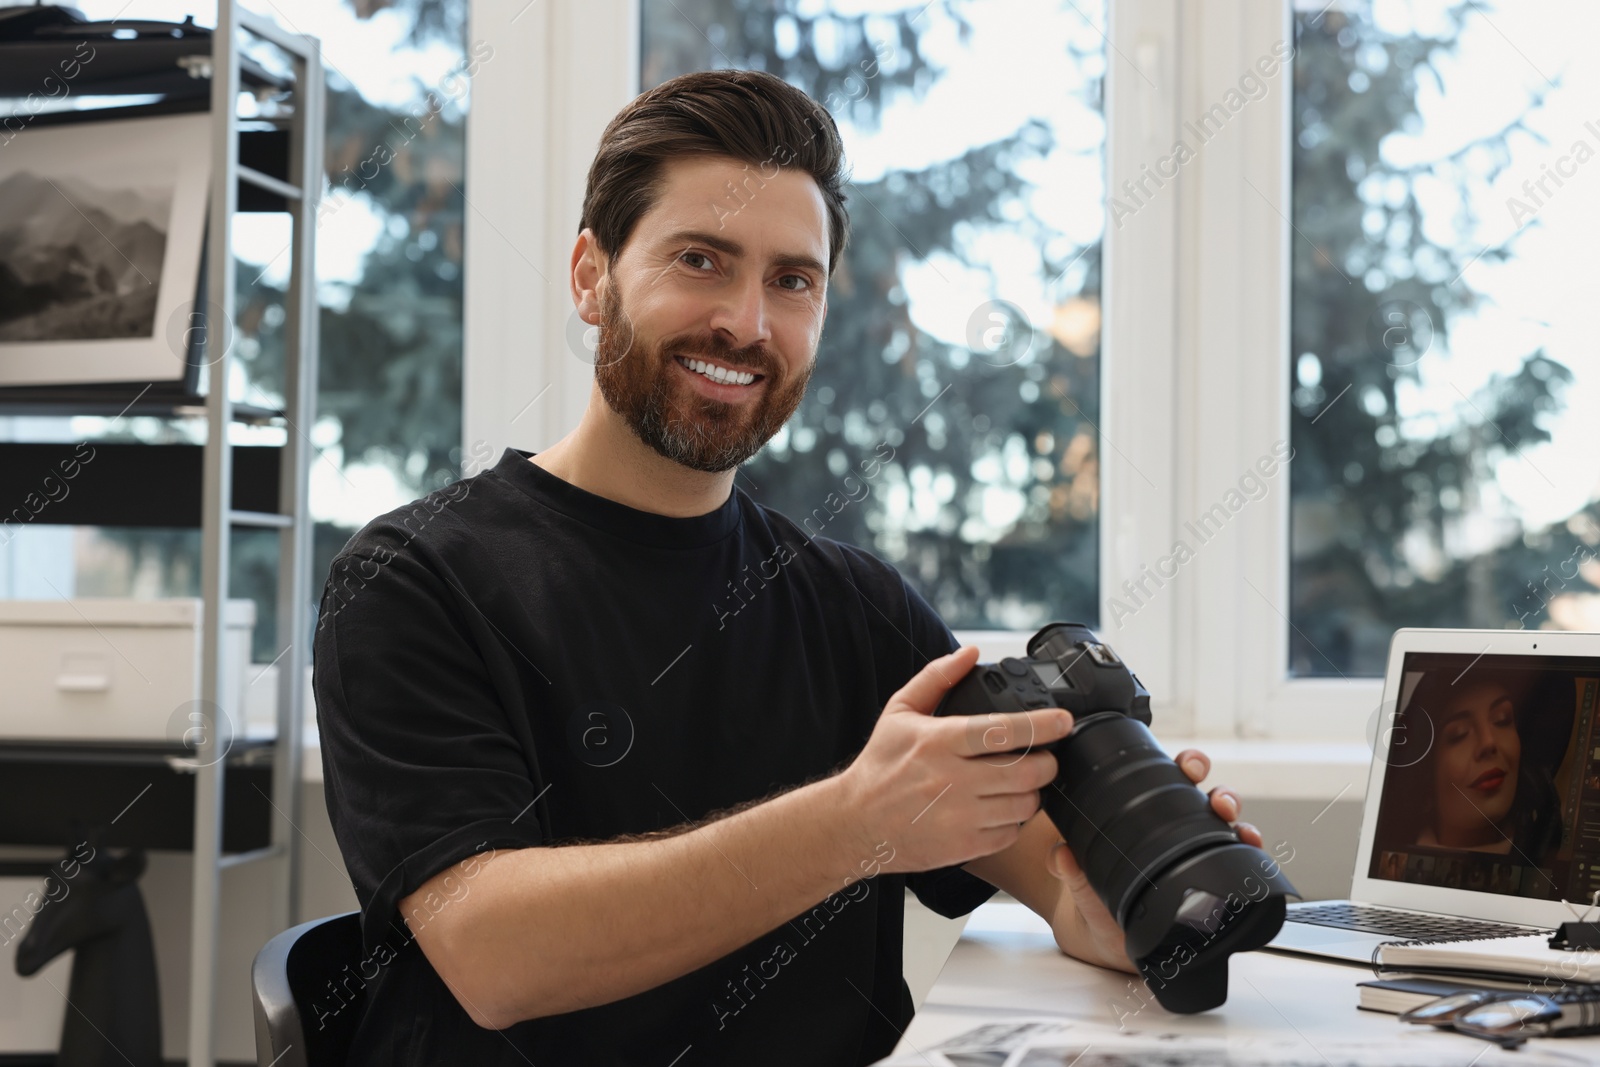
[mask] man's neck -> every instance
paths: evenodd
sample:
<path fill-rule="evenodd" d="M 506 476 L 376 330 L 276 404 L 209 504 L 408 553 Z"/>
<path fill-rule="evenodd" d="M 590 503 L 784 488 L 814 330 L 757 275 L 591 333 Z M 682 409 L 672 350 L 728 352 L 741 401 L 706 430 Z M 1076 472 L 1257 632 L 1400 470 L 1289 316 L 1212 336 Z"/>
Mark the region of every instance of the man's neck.
<path fill-rule="evenodd" d="M 610 407 L 595 387 L 579 426 L 555 444 L 531 457 L 530 461 L 572 485 L 637 510 L 676 518 L 702 516 L 724 505 L 731 491 L 735 472 L 708 473 L 691 469 L 664 457 L 640 440 Z"/>

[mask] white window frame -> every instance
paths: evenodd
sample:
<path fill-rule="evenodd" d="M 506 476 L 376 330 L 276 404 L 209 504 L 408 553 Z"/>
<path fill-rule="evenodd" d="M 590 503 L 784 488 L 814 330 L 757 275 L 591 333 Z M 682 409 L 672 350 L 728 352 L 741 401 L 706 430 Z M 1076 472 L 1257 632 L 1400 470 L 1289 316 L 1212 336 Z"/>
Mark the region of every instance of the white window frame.
<path fill-rule="evenodd" d="M 1162 737 L 1359 742 L 1381 694 L 1381 680 L 1294 680 L 1288 674 L 1288 470 L 1278 472 L 1265 499 L 1247 505 L 1132 616 L 1113 622 L 1123 583 L 1164 557 L 1193 520 L 1289 431 L 1288 260 L 1290 70 L 1283 70 L 1134 215 L 1106 228 L 1101 440 L 1101 632 L 1135 668 L 1152 692 Z M 588 399 L 593 369 L 570 352 L 566 335 L 573 305 L 566 278 L 588 167 L 604 125 L 636 94 L 640 30 L 637 0 L 596 0 L 580 5 L 471 0 L 471 37 L 495 49 L 474 77 L 467 143 L 464 455 L 492 462 L 505 446 L 541 449 L 575 427 Z M 1203 5 L 1172 0 L 1112 0 L 1106 97 L 1108 189 L 1112 194 L 1172 149 L 1188 120 L 1204 112 L 1279 40 L 1292 41 L 1289 1 Z M 990 658 L 1020 654 L 1028 632 L 957 631 Z"/>
<path fill-rule="evenodd" d="M 1188 516 L 1213 501 L 1273 443 L 1289 437 L 1291 387 L 1289 341 L 1291 242 L 1304 241 L 1291 226 L 1291 143 L 1292 70 L 1278 73 L 1266 98 L 1245 106 L 1200 157 L 1184 226 L 1181 381 L 1185 369 L 1201 367 L 1183 404 L 1193 428 Z M 1213 557 L 1207 547 L 1198 558 L 1196 598 L 1187 621 L 1192 637 L 1181 654 L 1192 656 L 1197 735 L 1221 735 L 1230 724 L 1235 737 L 1362 742 L 1381 700 L 1382 678 L 1294 679 L 1289 674 L 1289 471 L 1276 476 L 1265 499 L 1242 509 L 1231 523 L 1234 539 Z M 1293 43 L 1292 9 L 1288 0 L 1270 3 L 1181 6 L 1192 65 L 1185 87 L 1185 115 L 1200 115 L 1278 42 Z"/>
<path fill-rule="evenodd" d="M 466 142 L 468 204 L 465 231 L 463 441 L 465 462 L 484 456 L 491 465 L 508 445 L 538 451 L 574 429 L 588 400 L 594 369 L 571 352 L 565 335 L 574 306 L 569 283 L 569 262 L 577 232 L 588 167 L 605 125 L 637 92 L 639 22 L 636 1 L 588 0 L 583 4 L 514 0 L 470 0 L 469 39 L 486 42 L 495 52 L 474 74 Z"/>

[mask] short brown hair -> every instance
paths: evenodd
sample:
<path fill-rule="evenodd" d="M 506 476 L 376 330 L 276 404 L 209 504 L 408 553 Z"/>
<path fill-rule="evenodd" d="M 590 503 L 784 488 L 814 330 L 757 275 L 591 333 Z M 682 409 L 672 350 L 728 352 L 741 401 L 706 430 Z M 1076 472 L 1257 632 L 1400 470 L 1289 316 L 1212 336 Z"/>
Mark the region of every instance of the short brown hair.
<path fill-rule="evenodd" d="M 603 253 L 615 260 L 640 217 L 656 204 L 662 167 L 667 160 L 697 153 L 726 156 L 754 166 L 798 169 L 812 176 L 822 193 L 829 220 L 828 273 L 833 274 L 849 238 L 849 221 L 842 187 L 846 179 L 842 143 L 832 116 L 805 93 L 771 74 L 759 71 L 725 69 L 680 75 L 636 97 L 607 125 L 590 168 L 579 230 L 591 228 Z"/>

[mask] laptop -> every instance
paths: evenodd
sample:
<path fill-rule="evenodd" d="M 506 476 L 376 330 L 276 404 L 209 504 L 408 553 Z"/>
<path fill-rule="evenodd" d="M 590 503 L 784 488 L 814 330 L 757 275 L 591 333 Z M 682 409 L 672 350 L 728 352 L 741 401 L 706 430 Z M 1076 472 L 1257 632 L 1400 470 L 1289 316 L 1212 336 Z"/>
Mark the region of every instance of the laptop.
<path fill-rule="evenodd" d="M 1368 730 L 1373 752 L 1350 898 L 1294 903 L 1270 949 L 1371 964 L 1379 944 L 1397 940 L 1464 940 L 1535 933 L 1584 917 L 1585 907 L 1600 897 L 1600 634 L 1545 631 L 1400 629 L 1392 639 L 1381 704 Z"/>

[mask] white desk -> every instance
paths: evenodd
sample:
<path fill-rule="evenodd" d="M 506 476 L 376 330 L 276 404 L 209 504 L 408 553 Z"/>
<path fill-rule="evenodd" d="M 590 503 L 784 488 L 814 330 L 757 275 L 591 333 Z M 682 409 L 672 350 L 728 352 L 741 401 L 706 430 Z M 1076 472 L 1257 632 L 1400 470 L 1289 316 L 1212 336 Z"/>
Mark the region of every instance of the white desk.
<path fill-rule="evenodd" d="M 990 903 L 977 908 L 924 1003 L 897 1047 L 894 1059 L 927 1065 L 940 1059 L 924 1052 L 946 1039 L 993 1020 L 1048 1016 L 1071 1023 L 1074 1044 L 1088 1044 L 1123 1027 L 1122 1037 L 1179 1038 L 1167 1048 L 1172 1062 L 1186 1062 L 1181 1055 L 1185 1042 L 1198 1052 L 1223 1040 L 1246 1061 L 1289 1062 L 1338 1067 L 1353 1063 L 1379 1063 L 1392 1067 L 1413 1063 L 1485 1067 L 1492 1063 L 1600 1063 L 1600 1038 L 1533 1039 L 1516 1052 L 1502 1053 L 1487 1041 L 1398 1023 L 1395 1016 L 1358 1010 L 1356 983 L 1373 976 L 1368 968 L 1264 951 L 1231 956 L 1228 1002 L 1214 1011 L 1184 1017 L 1167 1012 L 1154 1002 L 1136 977 L 1087 965 L 1060 953 L 1044 921 L 1018 903 Z M 1203 1054 L 1193 1062 L 1217 1064 L 1229 1061 Z M 1090 1055 L 1080 1067 L 1100 1059 Z"/>

